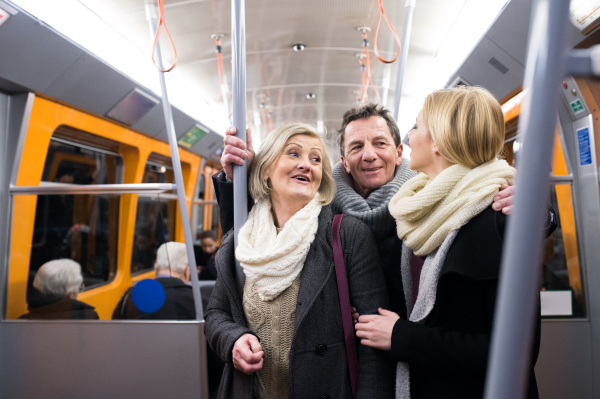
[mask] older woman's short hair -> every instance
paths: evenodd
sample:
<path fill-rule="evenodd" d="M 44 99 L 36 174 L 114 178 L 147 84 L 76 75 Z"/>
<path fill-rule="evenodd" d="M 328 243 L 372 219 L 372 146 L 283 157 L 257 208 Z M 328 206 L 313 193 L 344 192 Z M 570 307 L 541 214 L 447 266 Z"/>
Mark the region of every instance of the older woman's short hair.
<path fill-rule="evenodd" d="M 160 246 L 157 253 L 155 268 L 156 271 L 161 271 L 172 270 L 179 274 L 183 274 L 186 268 L 189 264 L 186 250 L 186 246 L 184 243 L 174 242 L 168 242 Z"/>
<path fill-rule="evenodd" d="M 256 200 L 270 198 L 270 188 L 268 182 L 264 177 L 265 173 L 283 152 L 286 142 L 292 137 L 296 135 L 305 135 L 319 140 L 322 148 L 322 178 L 320 186 L 318 190 L 321 204 L 326 205 L 332 202 L 335 194 L 335 185 L 332 174 L 332 167 L 327 152 L 320 136 L 314 127 L 310 125 L 302 123 L 288 123 L 276 129 L 268 135 L 252 163 L 249 186 L 252 197 Z"/>
<path fill-rule="evenodd" d="M 504 146 L 505 124 L 503 113 L 500 104 L 489 91 L 482 87 L 472 86 L 461 86 L 453 88 L 438 90 L 428 95 L 423 106 L 423 119 L 431 134 L 433 142 L 437 145 L 440 155 L 451 163 L 473 168 L 490 161 L 500 154 Z"/>
<path fill-rule="evenodd" d="M 43 264 L 39 269 L 36 274 L 32 285 L 44 296 L 65 296 L 72 293 L 77 294 L 80 290 L 83 279 L 80 265 L 75 261 L 68 259 L 58 259 Z"/>

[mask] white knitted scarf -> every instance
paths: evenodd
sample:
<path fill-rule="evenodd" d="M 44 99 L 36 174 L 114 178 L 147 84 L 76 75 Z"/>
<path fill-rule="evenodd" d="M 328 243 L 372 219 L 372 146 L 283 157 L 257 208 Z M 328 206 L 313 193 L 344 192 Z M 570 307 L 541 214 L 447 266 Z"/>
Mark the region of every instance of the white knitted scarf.
<path fill-rule="evenodd" d="M 405 245 L 413 250 L 416 255 L 423 256 L 428 254 L 440 246 L 450 232 L 461 227 L 491 204 L 501 185 L 511 183 L 515 175 L 515 169 L 511 167 L 504 161 L 496 159 L 472 169 L 457 164 L 444 169 L 432 182 L 426 174 L 420 173 L 405 183 L 391 200 L 389 206 L 390 213 L 396 219 L 397 233 L 399 238 L 404 240 Z"/>
<path fill-rule="evenodd" d="M 318 193 L 311 201 L 294 215 L 285 225 L 278 235 L 272 214 L 270 200 L 259 200 L 252 209 L 245 224 L 240 230 L 238 238 L 238 246 L 235 252 L 249 283 L 254 283 L 261 299 L 265 301 L 269 301 L 274 299 L 292 284 L 301 271 L 318 228 L 318 218 L 322 208 Z"/>

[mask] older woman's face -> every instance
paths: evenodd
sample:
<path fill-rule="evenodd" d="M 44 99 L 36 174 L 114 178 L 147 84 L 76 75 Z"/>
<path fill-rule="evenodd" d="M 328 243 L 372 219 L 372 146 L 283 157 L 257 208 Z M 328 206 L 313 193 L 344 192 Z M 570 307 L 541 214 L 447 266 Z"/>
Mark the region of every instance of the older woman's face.
<path fill-rule="evenodd" d="M 267 176 L 270 180 L 271 184 L 271 198 L 290 203 L 300 202 L 305 205 L 312 200 L 316 194 L 320 186 L 322 177 L 322 162 L 323 148 L 320 140 L 303 134 L 299 134 L 291 137 L 287 140 L 282 153 L 267 171 Z"/>

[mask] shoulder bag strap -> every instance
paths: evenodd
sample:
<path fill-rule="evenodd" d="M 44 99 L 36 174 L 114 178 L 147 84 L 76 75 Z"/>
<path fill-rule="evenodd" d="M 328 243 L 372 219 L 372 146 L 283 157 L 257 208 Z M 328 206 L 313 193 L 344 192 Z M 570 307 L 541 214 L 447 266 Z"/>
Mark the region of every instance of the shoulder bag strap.
<path fill-rule="evenodd" d="M 340 232 L 341 222 L 344 214 L 339 214 L 334 216 L 332 227 L 332 238 L 334 259 L 339 298 L 343 324 L 346 350 L 350 375 L 350 379 L 353 397 L 355 397 L 356 393 L 358 378 L 358 368 L 355 343 L 354 334 L 354 329 L 352 321 L 348 285 L 340 236 Z"/>

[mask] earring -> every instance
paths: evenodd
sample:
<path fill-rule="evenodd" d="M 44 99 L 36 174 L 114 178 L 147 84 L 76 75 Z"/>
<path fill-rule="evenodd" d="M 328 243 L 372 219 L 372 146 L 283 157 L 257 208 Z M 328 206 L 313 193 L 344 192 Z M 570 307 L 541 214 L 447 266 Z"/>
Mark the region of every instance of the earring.
<path fill-rule="evenodd" d="M 431 149 L 433 153 L 434 151 L 436 150 L 432 148 L 433 149 Z"/>

